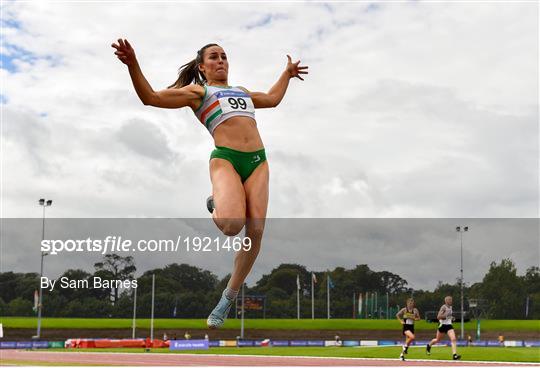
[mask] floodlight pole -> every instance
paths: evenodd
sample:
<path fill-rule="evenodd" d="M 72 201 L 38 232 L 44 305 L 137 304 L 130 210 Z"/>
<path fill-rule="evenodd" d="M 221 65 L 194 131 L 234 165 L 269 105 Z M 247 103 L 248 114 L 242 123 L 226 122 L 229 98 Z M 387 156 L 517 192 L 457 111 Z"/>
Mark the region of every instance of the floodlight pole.
<path fill-rule="evenodd" d="M 42 304 L 43 290 L 41 286 L 41 282 L 43 275 L 44 258 L 48 253 L 41 251 L 40 279 L 39 280 L 39 297 L 38 304 L 37 309 L 38 307 L 38 316 L 37 327 L 36 338 L 39 339 L 41 335 L 41 330 L 42 308 Z M 38 204 L 43 207 L 42 226 L 42 241 L 44 240 L 45 232 L 45 208 L 52 205 L 52 200 L 46 200 L 42 198 L 38 200 Z M 41 243 L 40 248 L 41 250 Z"/>
<path fill-rule="evenodd" d="M 135 286 L 133 293 L 133 299 L 134 297 L 133 304 L 133 309 L 132 328 L 132 339 L 135 339 L 136 323 L 136 318 L 137 300 L 137 289 Z"/>
<path fill-rule="evenodd" d="M 155 275 L 153 272 L 152 277 L 152 287 L 151 306 L 151 331 L 150 330 L 151 335 L 150 338 L 152 346 L 153 348 L 154 332 L 154 311 L 155 291 Z"/>
<path fill-rule="evenodd" d="M 461 292 L 460 299 L 461 305 L 460 322 L 461 328 L 460 335 L 460 339 L 463 340 L 464 338 L 464 302 L 463 269 L 463 232 L 468 232 L 468 226 L 456 226 L 456 231 L 460 233 L 460 294 Z"/>

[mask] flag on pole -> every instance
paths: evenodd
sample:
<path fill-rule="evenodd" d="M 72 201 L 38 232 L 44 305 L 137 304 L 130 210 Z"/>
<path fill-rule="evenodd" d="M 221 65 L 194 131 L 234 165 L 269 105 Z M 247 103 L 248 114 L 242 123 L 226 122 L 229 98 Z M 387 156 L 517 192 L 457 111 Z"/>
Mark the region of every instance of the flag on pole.
<path fill-rule="evenodd" d="M 32 308 L 34 312 L 36 312 L 38 311 L 39 301 L 39 295 L 38 290 L 35 290 L 34 295 L 34 304 L 33 308 Z"/>
<path fill-rule="evenodd" d="M 315 274 L 312 272 L 312 279 L 313 283 L 317 283 L 317 279 Z"/>
<path fill-rule="evenodd" d="M 176 317 L 177 315 L 177 305 L 178 297 L 176 297 L 175 300 L 175 305 L 173 311 L 173 317 Z"/>
<path fill-rule="evenodd" d="M 297 278 L 296 280 L 297 286 L 297 290 L 301 290 L 301 286 L 299 276 L 299 274 L 297 274 Z"/>
<path fill-rule="evenodd" d="M 365 318 L 368 318 L 368 314 L 369 310 L 368 306 L 369 298 L 369 294 L 370 293 L 366 292 L 365 299 Z"/>
<path fill-rule="evenodd" d="M 358 315 L 361 316 L 363 304 L 363 299 L 361 291 L 359 294 L 358 303 Z"/>
<path fill-rule="evenodd" d="M 328 272 L 327 274 L 327 314 L 327 319 L 330 319 L 330 289 L 334 287 L 334 286 L 330 278 L 330 276 Z"/>

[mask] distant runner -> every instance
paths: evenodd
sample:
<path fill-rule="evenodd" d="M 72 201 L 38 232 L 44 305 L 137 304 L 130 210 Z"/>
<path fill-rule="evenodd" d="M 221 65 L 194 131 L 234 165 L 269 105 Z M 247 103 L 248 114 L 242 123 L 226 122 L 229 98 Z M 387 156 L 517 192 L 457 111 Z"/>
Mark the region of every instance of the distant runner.
<path fill-rule="evenodd" d="M 446 333 L 450 339 L 452 347 L 453 360 L 458 360 L 462 357 L 457 354 L 457 348 L 455 332 L 453 327 L 452 322 L 454 318 L 452 315 L 452 296 L 446 296 L 444 300 L 445 304 L 441 306 L 441 307 L 438 313 L 437 318 L 439 321 L 438 329 L 435 338 L 431 342 L 427 344 L 426 348 L 426 352 L 429 356 L 431 353 L 431 347 L 435 344 L 439 342 L 444 336 Z"/>
<path fill-rule="evenodd" d="M 405 356 L 408 352 L 408 348 L 409 346 L 415 338 L 414 331 L 414 321 L 420 320 L 420 316 L 419 312 L 417 308 L 415 308 L 415 303 L 413 298 L 409 298 L 406 302 L 406 307 L 402 308 L 396 315 L 396 317 L 400 322 L 402 324 L 403 334 L 405 337 L 405 343 L 402 348 L 402 351 L 400 355 L 401 360 L 405 361 Z"/>

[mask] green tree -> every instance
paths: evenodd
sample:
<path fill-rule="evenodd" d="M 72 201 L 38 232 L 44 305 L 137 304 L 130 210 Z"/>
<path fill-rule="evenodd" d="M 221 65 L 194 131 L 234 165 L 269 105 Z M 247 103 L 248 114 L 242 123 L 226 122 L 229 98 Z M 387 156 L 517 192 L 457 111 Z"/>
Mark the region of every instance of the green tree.
<path fill-rule="evenodd" d="M 540 318 L 540 269 L 538 266 L 534 266 L 527 269 L 526 273 L 523 279 L 525 287 L 528 297 L 528 318 L 535 319 Z"/>
<path fill-rule="evenodd" d="M 25 273 L 3 272 L 0 275 L 0 297 L 7 303 L 16 298 L 22 295 L 33 295 L 34 291 L 39 288 L 39 277 L 37 273 Z"/>
<path fill-rule="evenodd" d="M 56 289 L 50 293 L 43 293 L 43 304 L 42 315 L 49 317 L 60 317 L 65 316 L 64 309 L 67 305 L 70 300 L 59 294 Z"/>
<path fill-rule="evenodd" d="M 83 314 L 79 316 L 82 317 L 101 318 L 108 317 L 112 317 L 113 305 L 107 300 L 102 300 L 91 297 L 89 297 L 82 300 L 82 312 Z"/>
<path fill-rule="evenodd" d="M 8 303 L 8 307 L 9 315 L 14 316 L 31 316 L 34 314 L 32 308 L 32 302 L 28 300 L 19 297 L 12 300 Z"/>
<path fill-rule="evenodd" d="M 104 257 L 102 262 L 98 262 L 94 264 L 95 270 L 94 276 L 109 280 L 133 280 L 136 269 L 133 258 L 132 256 L 122 257 L 116 254 L 106 254 Z M 113 297 L 113 304 L 118 300 L 119 292 L 118 288 L 112 288 L 111 292 Z"/>
<path fill-rule="evenodd" d="M 62 316 L 65 317 L 76 317 L 83 316 L 84 314 L 84 308 L 83 304 L 81 300 L 76 299 L 68 302 L 66 306 L 62 309 Z"/>
<path fill-rule="evenodd" d="M 351 271 L 351 276 L 353 281 L 355 285 L 355 289 L 361 292 L 374 292 L 376 291 L 381 292 L 386 291 L 383 282 L 382 278 L 375 272 L 368 267 L 368 265 L 362 264 L 363 265 L 358 265 L 353 269 Z"/>
<path fill-rule="evenodd" d="M 121 294 L 117 302 L 113 307 L 112 312 L 112 318 L 128 318 L 132 317 L 133 307 L 133 290 L 131 290 Z"/>
<path fill-rule="evenodd" d="M 296 281 L 297 277 L 297 271 L 293 269 L 279 269 L 271 274 L 265 286 L 262 290 L 267 290 L 271 288 L 277 288 L 281 289 L 289 296 L 293 294 L 296 295 L 297 285 Z"/>
<path fill-rule="evenodd" d="M 524 317 L 524 305 L 526 298 L 526 289 L 522 278 L 517 275 L 516 269 L 514 263 L 509 259 L 503 259 L 500 264 L 493 262 L 490 265 L 490 269 L 484 277 L 482 282 L 481 293 L 483 298 L 487 300 L 489 306 L 488 313 L 491 318 L 502 319 L 516 319 Z"/>
<path fill-rule="evenodd" d="M 384 287 L 385 291 L 391 294 L 402 293 L 407 291 L 407 287 L 408 283 L 405 279 L 401 278 L 399 275 L 386 271 L 378 272 L 376 273 L 381 280 L 382 286 Z"/>
<path fill-rule="evenodd" d="M 152 273 L 156 275 L 156 292 L 167 292 L 173 294 L 188 291 L 194 292 L 198 291 L 209 292 L 214 291 L 219 279 L 209 271 L 193 266 L 186 264 L 178 264 L 174 263 L 168 265 L 161 269 L 155 269 L 144 272 L 138 280 L 138 291 L 142 294 L 151 292 Z"/>
<path fill-rule="evenodd" d="M 540 293 L 540 267 L 536 266 L 535 266 L 528 268 L 524 277 L 523 278 L 525 288 L 527 293 L 529 294 Z"/>
<path fill-rule="evenodd" d="M 306 270 L 305 266 L 294 264 L 281 264 L 275 268 L 268 274 L 263 275 L 260 280 L 256 284 L 255 289 L 259 291 L 264 292 L 274 287 L 278 287 L 286 291 L 289 295 L 294 292 L 295 294 L 297 287 L 296 280 L 298 275 L 300 279 L 301 288 L 311 288 L 311 273 Z"/>
<path fill-rule="evenodd" d="M 90 274 L 80 269 L 68 269 L 58 278 L 54 290 L 49 294 L 56 294 L 65 298 L 66 300 L 81 299 L 88 297 L 90 293 L 89 288 L 84 287 L 82 288 L 61 287 L 61 280 L 63 279 L 68 281 L 73 280 L 89 280 Z M 44 292 L 45 295 L 45 289 Z"/>
<path fill-rule="evenodd" d="M 0 296 L 0 316 L 10 315 L 8 313 L 8 306 Z"/>

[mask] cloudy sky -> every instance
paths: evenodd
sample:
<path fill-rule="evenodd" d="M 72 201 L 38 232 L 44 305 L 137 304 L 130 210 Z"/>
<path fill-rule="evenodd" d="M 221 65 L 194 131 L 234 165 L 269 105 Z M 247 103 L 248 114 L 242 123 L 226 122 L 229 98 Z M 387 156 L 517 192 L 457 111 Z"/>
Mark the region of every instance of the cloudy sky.
<path fill-rule="evenodd" d="M 193 58 L 198 48 L 209 42 L 219 42 L 227 51 L 230 63 L 229 83 L 257 91 L 268 91 L 285 66 L 287 52 L 311 68 L 306 81 L 292 80 L 284 101 L 277 108 L 257 111 L 258 125 L 266 147 L 271 170 L 269 218 L 509 218 L 538 217 L 538 4 L 534 2 L 408 2 L 290 3 L 78 2 L 12 2 L 2 4 L 2 88 L 0 99 L 2 110 L 2 217 L 41 217 L 37 199 L 42 197 L 54 199 L 47 217 L 162 217 L 207 218 L 204 200 L 211 191 L 207 162 L 213 145 L 211 138 L 188 109 L 164 110 L 142 105 L 133 90 L 126 67 L 116 59 L 110 44 L 120 37 L 127 38 L 134 47 L 143 71 L 154 89 L 162 89 L 176 79 L 177 67 Z M 364 262 L 382 269 L 367 253 Z M 341 250 L 343 264 L 348 260 L 349 250 Z M 532 245 L 531 254 L 537 255 L 538 249 Z M 519 270 L 527 266 L 525 256 Z"/>
<path fill-rule="evenodd" d="M 359 264 L 367 264 L 376 271 L 390 271 L 399 275 L 415 288 L 432 289 L 441 281 L 453 284 L 459 276 L 460 254 L 460 234 L 455 231 L 455 224 L 467 224 L 470 230 L 463 235 L 464 277 L 467 284 L 481 281 L 491 262 L 509 258 L 516 264 L 519 273 L 523 274 L 525 269 L 538 263 L 539 253 L 538 219 L 310 219 L 268 219 L 264 243 L 253 271 L 246 281 L 251 286 L 265 274 L 282 263 L 294 263 L 306 266 L 308 270 L 320 272 L 340 267 L 350 269 Z M 147 252 L 133 247 L 127 252 L 114 252 L 134 257 L 138 276 L 148 269 L 159 268 L 171 263 L 187 263 L 208 270 L 221 277 L 230 272 L 234 253 L 223 248 L 215 250 L 215 241 L 208 247 L 213 251 L 199 252 L 192 247 L 187 251 L 184 239 L 207 236 L 214 240 L 220 233 L 210 219 L 139 219 L 48 219 L 46 223 L 46 238 L 55 240 L 104 239 L 108 236 L 132 240 L 134 244 L 140 240 L 176 240 L 181 237 L 180 245 L 176 251 Z M 37 272 L 41 258 L 28 256 L 37 253 L 42 227 L 41 219 L 5 219 L 3 223 L 3 262 L 9 270 L 20 272 Z M 79 268 L 93 273 L 93 264 L 101 260 L 102 255 L 97 252 L 59 252 L 46 257 L 45 268 L 47 277 L 57 277 L 68 268 Z"/>

